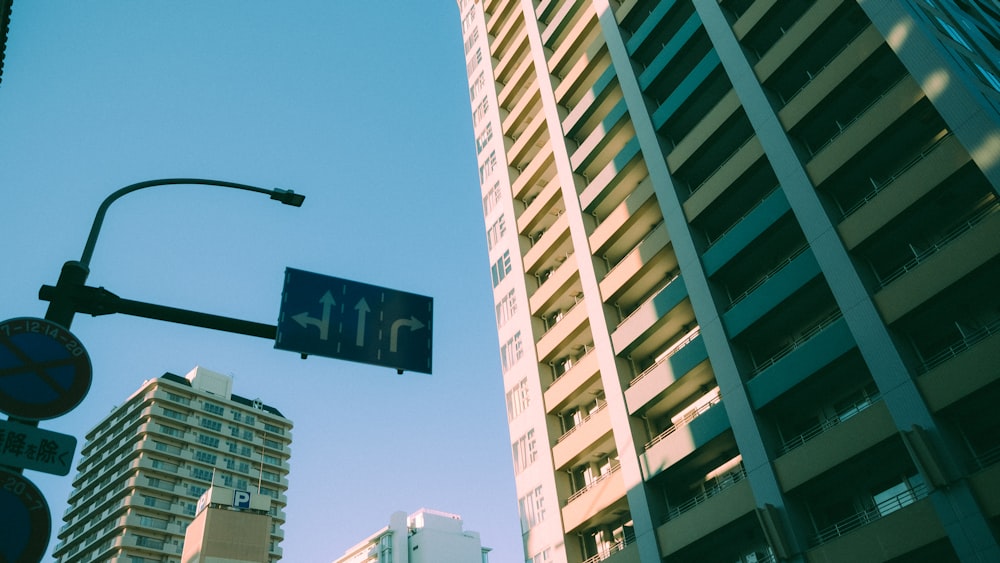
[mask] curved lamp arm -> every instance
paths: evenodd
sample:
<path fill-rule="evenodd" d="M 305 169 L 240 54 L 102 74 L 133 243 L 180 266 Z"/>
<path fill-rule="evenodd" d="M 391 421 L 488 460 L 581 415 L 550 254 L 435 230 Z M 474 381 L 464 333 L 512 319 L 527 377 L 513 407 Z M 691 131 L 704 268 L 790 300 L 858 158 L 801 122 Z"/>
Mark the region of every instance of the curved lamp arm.
<path fill-rule="evenodd" d="M 272 190 L 244 184 L 218 180 L 191 178 L 171 178 L 145 181 L 133 184 L 120 189 L 108 196 L 99 207 L 92 226 L 82 255 L 79 263 L 88 270 L 103 221 L 107 211 L 111 204 L 118 199 L 132 192 L 149 187 L 180 184 L 211 185 L 255 192 L 269 195 L 273 199 L 285 204 L 300 207 L 306 197 L 291 190 L 276 189 Z"/>

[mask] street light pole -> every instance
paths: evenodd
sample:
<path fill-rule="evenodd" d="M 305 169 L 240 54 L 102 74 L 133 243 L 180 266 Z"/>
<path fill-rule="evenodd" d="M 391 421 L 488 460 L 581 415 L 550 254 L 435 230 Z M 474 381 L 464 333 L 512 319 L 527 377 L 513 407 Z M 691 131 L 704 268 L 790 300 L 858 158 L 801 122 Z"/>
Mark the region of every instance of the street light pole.
<path fill-rule="evenodd" d="M 218 180 L 193 178 L 170 178 L 140 182 L 124 187 L 111 194 L 103 201 L 98 209 L 81 257 L 80 261 L 69 261 L 64 264 L 55 287 L 43 286 L 39 297 L 51 301 L 44 318 L 69 329 L 76 312 L 86 312 L 94 315 L 126 311 L 108 309 L 107 303 L 96 298 L 110 296 L 118 300 L 115 304 L 126 303 L 153 306 L 119 299 L 109 292 L 103 292 L 107 295 L 95 295 L 95 291 L 85 292 L 85 283 L 89 275 L 90 264 L 101 228 L 108 209 L 113 202 L 130 193 L 147 188 L 166 185 L 208 185 L 243 190 L 269 195 L 272 200 L 276 200 L 283 204 L 298 207 L 302 206 L 305 196 L 291 190 L 275 189 L 267 189 L 245 184 Z M 85 297 L 87 302 L 81 302 Z M 81 311 L 81 307 L 88 310 Z"/>

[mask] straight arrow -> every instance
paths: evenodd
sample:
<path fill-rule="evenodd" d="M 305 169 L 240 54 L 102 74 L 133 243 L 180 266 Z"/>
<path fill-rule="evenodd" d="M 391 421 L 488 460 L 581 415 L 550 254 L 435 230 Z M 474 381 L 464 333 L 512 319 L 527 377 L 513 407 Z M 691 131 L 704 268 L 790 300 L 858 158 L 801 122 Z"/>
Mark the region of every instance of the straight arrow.
<path fill-rule="evenodd" d="M 356 346 L 360 347 L 364 345 L 365 327 L 367 313 L 371 311 L 371 310 L 364 297 L 362 297 L 354 308 L 358 313 L 358 326 L 356 340 Z"/>

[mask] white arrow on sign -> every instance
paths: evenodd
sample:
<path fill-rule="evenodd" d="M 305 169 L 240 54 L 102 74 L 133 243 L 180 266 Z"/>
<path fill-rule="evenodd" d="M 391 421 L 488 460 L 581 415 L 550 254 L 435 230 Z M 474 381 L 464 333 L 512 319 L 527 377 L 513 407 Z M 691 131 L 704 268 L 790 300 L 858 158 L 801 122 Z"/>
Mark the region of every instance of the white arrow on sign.
<path fill-rule="evenodd" d="M 331 309 L 336 303 L 330 291 L 327 291 L 318 301 L 323 304 L 322 319 L 310 317 L 307 312 L 300 313 L 292 317 L 296 322 L 304 328 L 311 324 L 319 328 L 320 335 L 320 340 L 328 340 L 328 333 Z"/>
<path fill-rule="evenodd" d="M 356 346 L 360 347 L 364 345 L 364 337 L 367 312 L 371 312 L 371 310 L 364 297 L 362 297 L 354 308 L 358 313 L 358 325 L 356 341 Z"/>
<path fill-rule="evenodd" d="M 390 333 L 390 344 L 389 351 L 394 353 L 397 352 L 397 347 L 398 333 L 401 327 L 405 326 L 409 327 L 411 332 L 425 327 L 425 325 L 412 315 L 409 319 L 398 319 L 392 323 Z"/>

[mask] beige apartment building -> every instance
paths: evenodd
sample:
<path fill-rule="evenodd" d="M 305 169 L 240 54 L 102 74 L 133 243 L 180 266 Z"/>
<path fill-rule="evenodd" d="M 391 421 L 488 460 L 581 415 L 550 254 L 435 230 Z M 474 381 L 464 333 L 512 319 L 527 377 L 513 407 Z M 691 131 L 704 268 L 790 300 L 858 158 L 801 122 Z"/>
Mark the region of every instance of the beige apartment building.
<path fill-rule="evenodd" d="M 1000 561 L 1000 343 L 1000 9 L 988 0 L 457 0 L 463 37 L 525 560 L 539 562 Z"/>
<path fill-rule="evenodd" d="M 131 563 L 181 563 L 185 532 L 196 516 L 199 499 L 212 486 L 252 492 L 254 496 L 270 497 L 266 562 L 272 563 L 281 559 L 289 465 L 292 423 L 273 407 L 232 393 L 233 378 L 198 366 L 183 377 L 168 373 L 144 382 L 136 392 L 87 433 L 73 487 L 53 555 L 59 563 L 88 563 L 96 561 L 121 561 Z"/>

